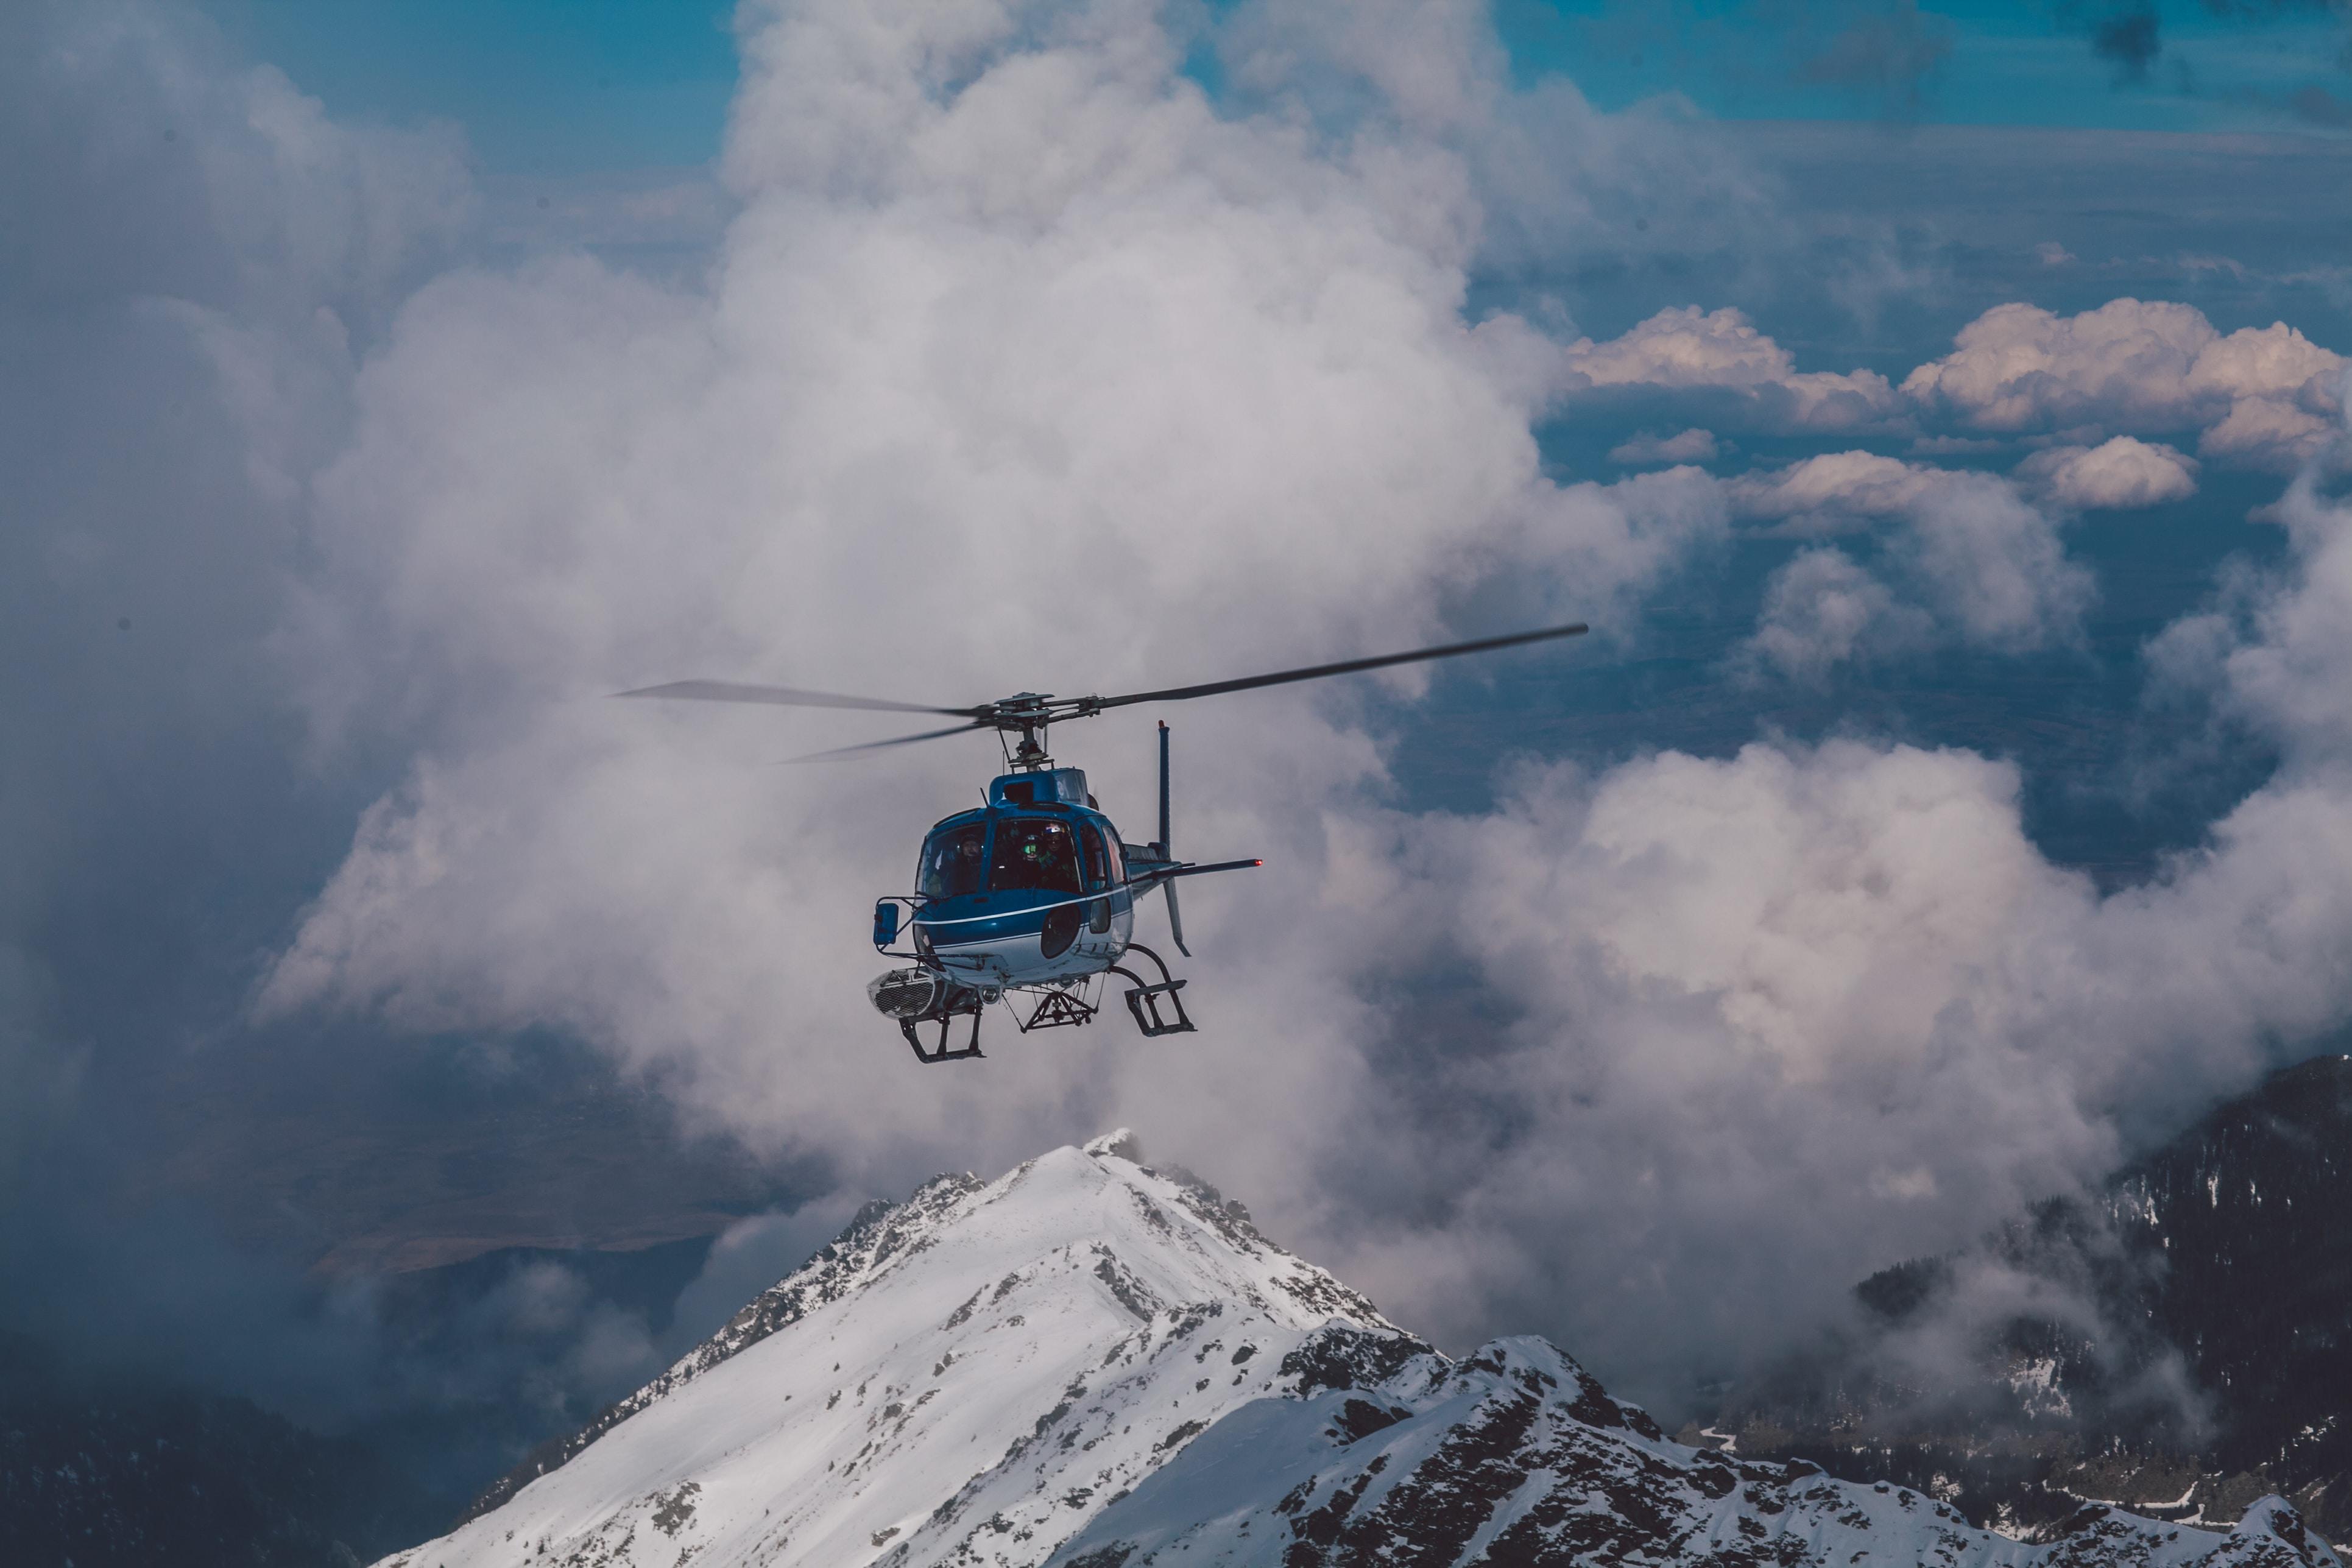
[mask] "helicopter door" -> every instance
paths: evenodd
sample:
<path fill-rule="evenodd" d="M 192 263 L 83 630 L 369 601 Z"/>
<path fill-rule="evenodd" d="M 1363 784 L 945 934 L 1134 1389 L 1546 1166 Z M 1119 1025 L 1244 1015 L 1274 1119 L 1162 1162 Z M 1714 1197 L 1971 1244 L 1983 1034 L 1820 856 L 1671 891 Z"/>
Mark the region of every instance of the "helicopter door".
<path fill-rule="evenodd" d="M 1081 828 L 1087 889 L 1105 894 L 1089 905 L 1088 929 L 1098 935 L 1110 930 L 1112 911 L 1108 895 L 1112 881 L 1109 863 L 1103 837 L 1097 826 L 1088 822 Z"/>
<path fill-rule="evenodd" d="M 980 891 L 987 830 L 985 823 L 975 823 L 934 835 L 925 846 L 919 879 L 919 891 L 927 900 L 942 900 Z"/>

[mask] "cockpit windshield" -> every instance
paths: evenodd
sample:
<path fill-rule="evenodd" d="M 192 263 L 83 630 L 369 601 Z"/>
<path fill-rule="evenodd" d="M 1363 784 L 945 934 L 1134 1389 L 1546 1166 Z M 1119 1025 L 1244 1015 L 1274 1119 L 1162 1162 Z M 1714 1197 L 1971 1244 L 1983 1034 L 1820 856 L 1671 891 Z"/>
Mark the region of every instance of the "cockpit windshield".
<path fill-rule="evenodd" d="M 987 825 L 978 822 L 936 835 L 926 844 L 918 890 L 927 899 L 943 899 L 978 892 L 981 889 Z"/>
<path fill-rule="evenodd" d="M 1049 818 L 1013 816 L 998 818 L 988 881 L 990 891 L 1033 890 L 1074 894 L 1081 892 L 1076 838 L 1069 823 Z"/>

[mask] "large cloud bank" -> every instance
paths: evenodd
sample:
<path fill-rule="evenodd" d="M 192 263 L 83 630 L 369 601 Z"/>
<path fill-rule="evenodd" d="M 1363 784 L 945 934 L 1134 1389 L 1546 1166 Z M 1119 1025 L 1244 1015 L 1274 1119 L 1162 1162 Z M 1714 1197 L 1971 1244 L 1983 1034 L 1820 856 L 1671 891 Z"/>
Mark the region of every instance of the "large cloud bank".
<path fill-rule="evenodd" d="M 1509 563 L 1543 616 L 1601 614 L 1725 526 L 1711 489 L 1666 476 L 1611 489 L 1557 485 L 1540 474 L 1521 364 L 1536 336 L 1509 316 L 1471 328 L 1460 313 L 1478 202 L 1463 158 L 1376 118 L 1332 149 L 1287 119 L 1220 120 L 1146 8 L 1114 5 L 1063 11 L 802 8 L 746 17 L 748 70 L 727 167 L 744 208 L 707 289 L 667 290 L 582 261 L 447 278 L 421 292 L 358 382 L 358 436 L 317 483 L 319 569 L 289 640 L 323 735 L 395 734 L 419 756 L 408 783 L 369 812 L 353 851 L 269 979 L 268 1007 L 357 1002 L 418 1027 L 558 1022 L 641 1066 L 677 1070 L 681 1093 L 762 1141 L 818 1142 L 848 1161 L 933 1159 L 950 1129 L 975 1130 L 963 1159 L 1011 1159 L 1176 1068 L 1129 1051 L 1013 1059 L 1001 1073 L 908 1079 L 901 1052 L 864 1007 L 861 900 L 904 881 L 915 827 L 963 798 L 993 756 L 983 740 L 856 772 L 768 769 L 814 734 L 742 716 L 600 703 L 596 694 L 700 670 L 961 702 L 1019 689 L 1117 689 L 1436 635 L 1438 597 Z M 1222 758 L 1218 795 L 1187 794 L 1187 839 L 1258 847 L 1301 868 L 1322 859 L 1322 805 L 1377 770 L 1370 749 L 1300 692 L 1188 715 L 1184 748 Z M 1303 1005 L 1275 1009 L 1254 1034 L 1293 1042 L 1246 1076 L 1304 1082 L 1332 1069 L 1333 1026 Z M 1106 801 L 1141 802 L 1142 729 L 1063 736 L 1100 769 Z M 1286 918 L 1279 892 L 1255 916 L 1269 941 Z M 1286 913 L 1313 907 L 1311 872 Z M 857 1123 L 843 1105 L 891 1107 Z"/>
<path fill-rule="evenodd" d="M 2290 568 L 2167 641 L 2166 668 L 2280 748 L 2287 765 L 2152 886 L 2102 896 L 2025 837 L 2014 768 L 1979 755 L 1852 740 L 1523 770 L 1496 811 L 1465 817 L 1384 807 L 1385 760 L 1355 688 L 1268 692 L 1177 712 L 1181 845 L 1270 864 L 1191 900 L 1202 1034 L 1145 1045 L 1111 1027 L 1020 1042 L 971 1070 L 919 1072 L 864 1003 L 866 900 L 905 883 L 917 827 L 964 801 L 994 758 L 984 740 L 908 749 L 884 766 L 775 768 L 789 754 L 891 731 L 851 719 L 604 702 L 605 691 L 700 674 L 964 703 L 1029 687 L 1069 693 L 1202 679 L 1442 636 L 1462 603 L 1638 627 L 1643 602 L 1743 526 L 1818 534 L 1768 591 L 1749 671 L 1801 678 L 1941 642 L 2004 652 L 2066 646 L 2093 586 L 2021 482 L 1853 451 L 1728 481 L 1684 467 L 1603 487 L 1548 474 L 1535 430 L 1559 409 L 1631 391 L 1709 396 L 1705 426 L 1907 431 L 2026 397 L 2014 428 L 2163 427 L 2105 380 L 1937 374 L 1930 396 L 1867 373 L 1807 371 L 1738 312 L 1677 308 L 1613 340 L 1465 310 L 1480 258 L 1610 210 L 1678 154 L 1668 126 L 1639 160 L 1614 145 L 1531 184 L 1526 100 L 1507 89 L 1475 16 L 1332 30 L 1304 8 L 1247 8 L 1227 37 L 1252 112 L 1212 104 L 1180 68 L 1192 46 L 1143 5 L 892 6 L 751 5 L 726 169 L 740 211 L 707 279 L 663 285 L 577 255 L 438 276 L 352 350 L 320 310 L 364 315 L 463 205 L 431 139 L 286 163 L 343 203 L 332 241 L 272 243 L 248 292 L 154 285 L 197 306 L 160 314 L 217 400 L 211 439 L 241 458 L 207 529 L 270 528 L 236 552 L 238 668 L 299 702 L 307 758 L 335 778 L 395 763 L 257 991 L 267 1019 L 364 1016 L 402 1030 L 556 1028 L 659 1080 L 700 1123 L 830 1163 L 847 1187 L 887 1188 L 942 1164 L 992 1167 L 1119 1120 L 1246 1195 L 1270 1226 L 1442 1334 L 1542 1329 L 1649 1394 L 1819 1317 L 1868 1268 L 1963 1238 L 2017 1202 L 2080 1179 L 2352 1013 L 2352 802 L 2338 691 L 2352 662 L 2352 520 L 2310 484 L 2289 496 Z M 2168 315 L 2181 389 L 2160 416 L 2211 433 L 2334 408 L 2301 339 L 2198 334 Z M 1134 833 L 1149 798 L 1150 714 L 1056 735 Z M 205 138 L 251 146 L 268 125 L 349 149 L 268 78 L 251 78 Z M 2073 508 L 2168 493 L 2156 467 L 2074 435 Z M 2034 316 L 2006 323 L 2053 363 L 2097 353 Z M 2315 451 L 2324 423 L 2263 454 Z"/>
<path fill-rule="evenodd" d="M 331 121 L 275 69 L 229 61 L 205 28 L 143 6 L 10 6 L 0 19 L 0 464 L 10 515 L 0 533 L 0 700 L 10 739 L 0 750 L 0 1197 L 86 1088 L 113 1077 L 91 1042 L 147 995 L 148 976 L 186 928 L 183 896 L 208 905 L 215 929 L 236 929 L 243 913 L 222 881 L 273 862 L 269 834 L 286 827 L 252 808 L 285 745 L 288 713 L 265 644 L 283 611 L 277 589 L 301 513 L 303 477 L 336 448 L 359 339 L 449 255 L 467 220 L 472 191 L 455 133 L 358 130 Z M 158 799 L 207 811 L 202 842 L 190 842 Z M 60 949 L 93 955 L 78 973 L 59 973 Z M 101 908 L 107 941 L 74 942 Z"/>

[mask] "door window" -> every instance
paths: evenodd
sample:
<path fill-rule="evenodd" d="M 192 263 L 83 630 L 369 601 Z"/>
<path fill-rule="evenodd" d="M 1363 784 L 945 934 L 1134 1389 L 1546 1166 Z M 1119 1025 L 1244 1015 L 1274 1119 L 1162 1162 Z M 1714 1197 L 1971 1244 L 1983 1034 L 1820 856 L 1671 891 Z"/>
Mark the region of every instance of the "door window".
<path fill-rule="evenodd" d="M 918 890 L 927 899 L 944 899 L 977 892 L 981 889 L 986 833 L 985 823 L 976 823 L 936 835 L 926 844 Z"/>

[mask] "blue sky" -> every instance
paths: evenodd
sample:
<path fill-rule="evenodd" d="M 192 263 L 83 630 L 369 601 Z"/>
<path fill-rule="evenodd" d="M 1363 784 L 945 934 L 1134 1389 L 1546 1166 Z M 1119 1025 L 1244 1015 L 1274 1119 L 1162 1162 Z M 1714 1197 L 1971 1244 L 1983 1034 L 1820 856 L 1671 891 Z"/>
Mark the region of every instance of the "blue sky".
<path fill-rule="evenodd" d="M 554 174 L 703 163 L 717 153 L 737 72 L 730 6 L 714 0 L 508 0 L 490 5 L 464 0 L 352 0 L 327 6 L 293 0 L 214 0 L 207 7 L 244 54 L 276 64 L 338 115 L 404 125 L 438 118 L 460 122 L 487 169 L 497 174 Z"/>
<path fill-rule="evenodd" d="M 2058 126 L 2138 130 L 2272 130 L 2306 123 L 2290 107 L 2296 91 L 2343 81 L 2333 58 L 2341 47 L 2340 23 L 2315 5 L 2234 20 L 2183 0 L 2148 6 L 2012 0 L 1937 5 L 1777 5 L 1730 0 L 1683 0 L 1637 7 L 1599 0 L 1502 0 L 1496 20 L 1522 74 L 1562 69 L 1605 108 L 1618 108 L 1649 95 L 1679 90 L 1707 112 L 1724 118 L 1906 118 L 1930 123 Z M 2154 26 L 2108 36 L 2156 50 L 2133 67 L 2094 50 L 2094 36 L 2137 15 L 2154 17 Z"/>
<path fill-rule="evenodd" d="M 2271 7 L 2231 17 L 2197 0 L 2154 5 L 2156 52 L 2137 73 L 2093 52 L 2096 26 L 2141 7 L 2062 0 L 2000 0 L 1938 5 L 1798 5 L 1764 0 L 1682 0 L 1633 5 L 1611 0 L 1498 0 L 1495 22 L 1521 80 L 1565 73 L 1604 110 L 1677 92 L 1714 117 L 1736 119 L 1887 119 L 1933 123 L 2139 130 L 2334 132 L 2327 105 L 2347 102 L 2342 13 L 2323 4 Z M 729 6 L 709 0 L 351 0 L 329 7 L 293 0 L 207 0 L 207 7 L 244 54 L 275 62 L 338 115 L 405 125 L 436 118 L 461 123 L 488 173 L 550 176 L 704 163 L 718 153 L 737 71 Z"/>

